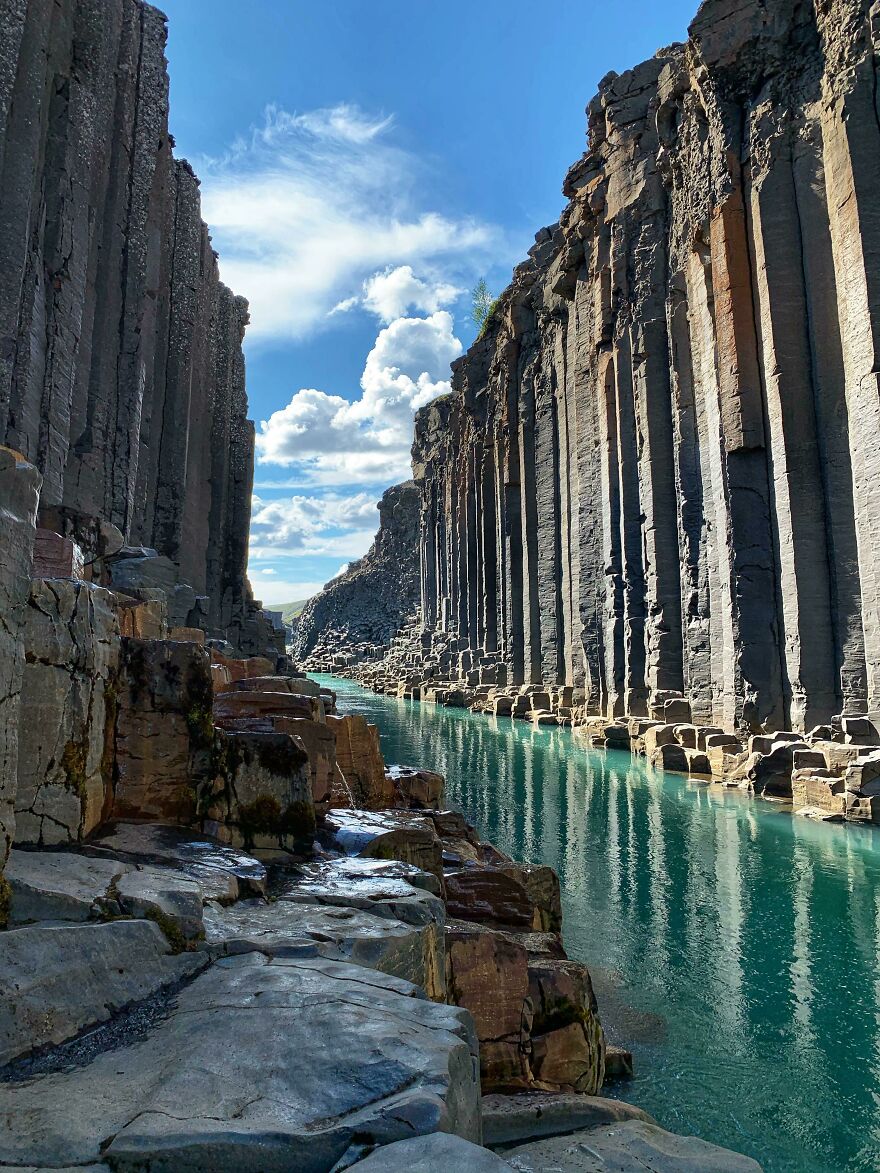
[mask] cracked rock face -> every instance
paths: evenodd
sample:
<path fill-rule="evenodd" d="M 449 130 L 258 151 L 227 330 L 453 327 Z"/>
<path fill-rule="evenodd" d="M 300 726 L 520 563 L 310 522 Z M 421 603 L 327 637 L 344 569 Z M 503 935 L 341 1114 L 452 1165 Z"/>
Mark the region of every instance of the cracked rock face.
<path fill-rule="evenodd" d="M 683 719 L 730 730 L 809 729 L 837 715 L 880 711 L 880 591 L 876 571 L 876 534 L 880 508 L 880 380 L 876 360 L 880 314 L 880 238 L 874 213 L 880 193 L 880 127 L 876 114 L 877 5 L 865 0 L 812 3 L 705 0 L 686 40 L 627 72 L 607 76 L 589 107 L 589 149 L 565 177 L 567 204 L 558 224 L 541 231 L 478 341 L 454 367 L 453 392 L 422 408 L 415 425 L 414 472 L 421 496 L 421 535 L 409 558 L 420 561 L 425 640 L 413 647 L 428 677 L 513 685 L 568 684 L 592 714 L 648 716 L 657 698 L 682 698 Z"/>
<path fill-rule="evenodd" d="M 295 1168 L 303 1173 L 328 1173 L 344 1155 L 439 1129 L 480 1141 L 480 1099 L 475 1038 L 466 1012 L 422 999 L 409 983 L 350 965 L 316 960 L 267 959 L 252 954 L 219 962 L 180 993 L 170 1016 L 141 1041 L 97 1056 L 84 1067 L 15 1085 L 0 1085 L 0 1147 L 6 1160 L 17 1165 L 53 1166 L 80 1165 L 105 1158 L 116 1171 L 222 1169 L 239 1173 L 278 1173 Z"/>
<path fill-rule="evenodd" d="M 16 453 L 0 446 L 0 549 L 4 550 L 0 564 L 0 927 L 5 919 L 3 871 L 14 833 L 14 803 L 17 787 L 20 699 L 24 659 L 22 632 L 27 608 L 40 481 L 37 471 Z"/>
<path fill-rule="evenodd" d="M 77 841 L 96 828 L 110 803 L 113 726 L 115 715 L 115 687 L 120 655 L 119 627 L 110 592 L 86 582 L 65 579 L 33 580 L 23 630 L 25 657 L 19 735 L 18 791 L 16 797 L 16 843 L 48 845 Z"/>

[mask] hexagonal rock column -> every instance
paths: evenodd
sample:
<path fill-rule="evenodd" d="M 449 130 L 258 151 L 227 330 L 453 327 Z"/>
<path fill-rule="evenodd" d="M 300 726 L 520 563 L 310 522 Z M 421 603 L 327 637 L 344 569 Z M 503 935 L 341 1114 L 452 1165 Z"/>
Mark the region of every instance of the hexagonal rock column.
<path fill-rule="evenodd" d="M 4 550 L 0 564 L 0 924 L 5 920 L 2 872 L 8 853 L 14 829 L 13 803 L 17 782 L 19 705 L 24 656 L 20 631 L 29 591 L 40 484 L 40 477 L 35 468 L 10 449 L 0 447 L 0 549 Z"/>

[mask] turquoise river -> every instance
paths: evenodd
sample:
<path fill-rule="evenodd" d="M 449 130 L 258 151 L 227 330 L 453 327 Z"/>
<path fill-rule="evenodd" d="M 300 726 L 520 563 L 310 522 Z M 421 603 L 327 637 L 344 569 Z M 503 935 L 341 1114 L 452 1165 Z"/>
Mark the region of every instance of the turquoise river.
<path fill-rule="evenodd" d="M 637 1079 L 610 1091 L 649 1110 L 664 1126 L 749 1153 L 770 1173 L 880 1170 L 880 831 L 810 822 L 741 795 L 653 770 L 627 753 L 585 750 L 570 732 L 376 696 L 343 679 L 320 677 L 338 691 L 341 711 L 362 713 L 379 727 L 386 761 L 434 767 L 447 776 L 447 803 L 464 811 L 484 838 L 519 860 L 551 864 L 561 875 L 565 912 L 564 935 L 569 955 L 590 964 L 609 1036 L 634 1051 Z"/>

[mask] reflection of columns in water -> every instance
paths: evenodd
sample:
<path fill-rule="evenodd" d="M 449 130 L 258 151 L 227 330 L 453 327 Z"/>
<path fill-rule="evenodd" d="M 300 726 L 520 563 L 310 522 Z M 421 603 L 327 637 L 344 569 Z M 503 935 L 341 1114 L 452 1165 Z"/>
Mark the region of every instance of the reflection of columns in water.
<path fill-rule="evenodd" d="M 533 759 L 528 746 L 523 743 L 523 800 L 524 804 L 523 821 L 523 849 L 528 857 L 533 858 L 536 846 L 535 837 L 535 788 Z"/>
<path fill-rule="evenodd" d="M 745 921 L 740 829 L 736 813 L 716 805 L 712 811 L 715 846 L 715 899 L 721 946 L 713 949 L 714 963 L 715 1004 L 719 1020 L 729 1029 L 731 1050 L 740 1050 L 747 1018 L 743 985 L 743 938 Z M 704 797 L 707 804 L 712 801 L 707 791 Z"/>
<path fill-rule="evenodd" d="M 650 895 L 653 947 L 657 951 L 659 964 L 664 970 L 669 966 L 668 941 L 670 886 L 666 857 L 665 830 L 662 815 L 662 785 L 658 786 L 653 780 L 646 781 L 644 771 L 635 764 L 628 777 L 628 786 L 632 790 L 639 786 L 647 794 L 647 819 L 648 823 L 647 854 L 650 877 Z"/>
<path fill-rule="evenodd" d="M 622 880 L 620 832 L 618 802 L 620 785 L 620 779 L 617 772 L 602 765 L 601 770 L 605 783 L 608 818 L 608 862 L 609 894 L 613 908 L 620 914 Z"/>
<path fill-rule="evenodd" d="M 793 958 L 789 968 L 794 1016 L 799 1028 L 794 1035 L 795 1045 L 806 1065 L 810 1063 L 816 1040 L 813 1022 L 813 1007 L 815 995 L 813 983 L 811 947 L 812 940 L 811 921 L 815 875 L 810 855 L 802 842 L 795 838 L 794 844 L 792 876 L 790 882 L 794 908 L 793 935 Z"/>

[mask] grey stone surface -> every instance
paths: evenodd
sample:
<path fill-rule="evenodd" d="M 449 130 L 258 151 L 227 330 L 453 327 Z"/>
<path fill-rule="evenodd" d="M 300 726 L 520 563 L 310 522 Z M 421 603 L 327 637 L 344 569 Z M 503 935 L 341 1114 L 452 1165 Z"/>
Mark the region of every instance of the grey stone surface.
<path fill-rule="evenodd" d="M 11 919 L 13 923 L 47 920 L 54 921 L 86 921 L 107 911 L 107 902 L 111 887 L 128 869 L 128 865 L 111 859 L 94 858 L 71 852 L 27 851 L 19 849 L 12 852 L 7 864 L 6 876 L 11 888 Z"/>
<path fill-rule="evenodd" d="M 514 1095 L 490 1094 L 482 1098 L 483 1139 L 486 1145 L 511 1145 L 538 1138 L 556 1136 L 629 1120 L 638 1120 L 654 1124 L 652 1118 L 642 1110 L 622 1102 L 601 1097 L 576 1094 L 550 1094 L 543 1092 L 525 1092 Z"/>
<path fill-rule="evenodd" d="M 114 711 L 112 699 L 120 658 L 119 626 L 112 592 L 85 582 L 63 579 L 33 581 L 23 631 L 26 662 L 22 683 L 15 841 L 19 843 L 49 845 L 79 841 L 97 827 L 107 807 L 112 786 L 112 749 Z"/>
<path fill-rule="evenodd" d="M 0 447 L 0 549 L 4 550 L 0 563 L 0 905 L 3 897 L 2 871 L 12 842 L 14 830 L 14 812 L 19 754 L 19 720 L 21 687 L 24 664 L 23 628 L 29 592 L 40 478 L 37 470 L 16 453 Z"/>
<path fill-rule="evenodd" d="M 362 909 L 378 916 L 386 916 L 411 924 L 422 924 L 430 920 L 442 925 L 445 916 L 445 906 L 439 895 L 439 882 L 435 876 L 405 863 L 358 857 L 343 858 L 303 866 L 295 877 L 282 888 L 279 894 L 281 900 L 342 906 Z"/>
<path fill-rule="evenodd" d="M 157 925 L 147 921 L 117 921 L 105 924 L 24 926 L 0 934 L 0 988 L 5 992 L 0 1002 L 0 1065 L 39 1048 L 71 1038 L 86 1027 L 108 1020 L 114 1012 L 133 1002 L 139 1001 L 205 966 L 205 955 L 185 954 L 172 957 L 169 943 Z"/>
<path fill-rule="evenodd" d="M 565 1136 L 544 1139 L 502 1150 L 504 1158 L 517 1173 L 606 1173 L 609 1169 L 619 1173 L 761 1173 L 761 1167 L 754 1160 L 708 1143 L 697 1138 L 676 1136 L 644 1121 L 627 1121 Z"/>
<path fill-rule="evenodd" d="M 361 1173 L 504 1173 L 512 1168 L 505 1161 L 488 1150 L 456 1136 L 444 1133 L 435 1133 L 430 1135 L 397 1142 L 376 1150 L 368 1157 L 351 1167 Z"/>
<path fill-rule="evenodd" d="M 445 1000 L 446 982 L 441 910 L 438 922 L 426 917 L 419 923 L 407 923 L 354 908 L 300 903 L 281 899 L 275 903 L 243 902 L 225 910 L 206 908 L 204 916 L 206 942 L 211 947 L 232 954 L 258 951 L 270 957 L 318 956 L 359 965 L 408 980 L 421 988 L 434 1000 Z"/>
<path fill-rule="evenodd" d="M 124 913 L 134 917 L 145 917 L 156 920 L 166 932 L 179 933 L 185 941 L 199 940 L 204 933 L 202 907 L 204 894 L 199 883 L 185 877 L 171 869 L 154 867 L 133 867 L 119 878 L 116 887 L 118 901 Z"/>
<path fill-rule="evenodd" d="M 479 1142 L 480 1123 L 475 1041 L 467 1013 L 413 996 L 415 989 L 407 983 L 352 966 L 322 961 L 273 960 L 254 954 L 219 962 L 180 993 L 176 1008 L 144 1041 L 100 1055 L 85 1067 L 16 1085 L 0 1085 L 0 1152 L 11 1165 L 60 1166 L 105 1160 L 118 1173 L 149 1169 L 159 1173 L 289 1173 L 328 1173 L 347 1152 L 351 1161 L 369 1147 L 442 1129 Z"/>
<path fill-rule="evenodd" d="M 109 825 L 86 845 L 84 850 L 91 854 L 141 864 L 153 864 L 172 868 L 201 884 L 206 899 L 215 899 L 224 903 L 234 901 L 240 895 L 260 895 L 266 892 L 266 866 L 246 853 L 221 843 L 210 837 L 180 828 L 158 824 L 119 822 Z"/>

